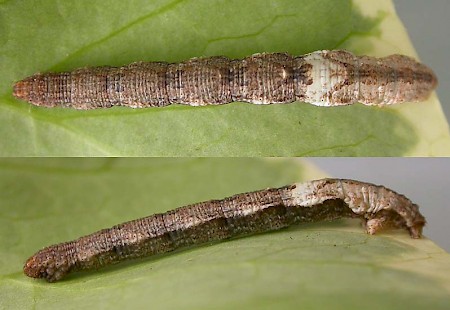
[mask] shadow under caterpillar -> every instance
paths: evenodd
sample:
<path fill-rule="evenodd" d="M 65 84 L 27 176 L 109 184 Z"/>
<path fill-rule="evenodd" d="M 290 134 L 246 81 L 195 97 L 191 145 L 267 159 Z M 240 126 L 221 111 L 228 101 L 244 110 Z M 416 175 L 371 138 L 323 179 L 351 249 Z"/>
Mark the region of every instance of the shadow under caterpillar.
<path fill-rule="evenodd" d="M 393 55 L 382 58 L 366 56 L 356 56 L 345 50 L 323 50 L 300 56 L 292 56 L 286 53 L 267 53 L 257 54 L 241 59 L 230 59 L 222 56 L 195 58 L 179 63 L 153 62 L 139 62 L 121 67 L 89 67 L 61 73 L 39 73 L 15 83 L 13 93 L 16 98 L 44 107 L 65 107 L 80 109 L 108 108 L 114 106 L 125 106 L 134 108 L 161 107 L 177 103 L 195 106 L 218 105 L 239 101 L 257 104 L 290 103 L 296 101 L 309 103 L 320 106 L 336 106 L 347 105 L 359 102 L 366 105 L 381 105 L 425 100 L 437 86 L 437 78 L 431 69 L 409 57 L 401 55 Z"/>
<path fill-rule="evenodd" d="M 418 210 L 418 206 L 404 196 L 382 186 L 352 180 L 338 179 L 322 179 L 303 183 L 297 183 L 279 188 L 274 188 L 240 194 L 220 200 L 212 200 L 186 206 L 161 214 L 157 214 L 120 224 L 108 229 L 104 229 L 73 241 L 53 245 L 40 250 L 26 261 L 24 272 L 28 277 L 43 278 L 50 282 L 58 281 L 71 272 L 96 269 L 130 259 L 140 258 L 172 251 L 176 249 L 237 237 L 276 230 L 300 223 L 330 220 L 346 217 L 363 219 L 367 233 L 374 234 L 385 227 L 406 228 L 412 238 L 420 238 L 425 219 Z"/>

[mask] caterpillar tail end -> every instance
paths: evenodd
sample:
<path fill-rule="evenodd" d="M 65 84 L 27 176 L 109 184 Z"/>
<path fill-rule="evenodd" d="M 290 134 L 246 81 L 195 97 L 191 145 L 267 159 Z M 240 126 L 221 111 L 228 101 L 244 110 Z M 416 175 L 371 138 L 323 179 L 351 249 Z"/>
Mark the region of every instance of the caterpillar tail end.
<path fill-rule="evenodd" d="M 423 226 L 426 224 L 424 223 L 420 224 L 417 224 L 411 227 L 409 227 L 409 231 L 411 238 L 418 239 L 422 237 L 422 234 Z"/>
<path fill-rule="evenodd" d="M 414 223 L 410 224 L 412 226 L 408 226 L 405 222 L 401 221 L 391 221 L 385 217 L 377 217 L 366 220 L 363 220 L 363 224 L 368 234 L 373 235 L 388 227 L 401 228 L 405 228 L 408 230 L 410 237 L 414 239 L 418 239 L 422 237 L 422 232 L 426 222 L 424 217 L 418 214 Z"/>

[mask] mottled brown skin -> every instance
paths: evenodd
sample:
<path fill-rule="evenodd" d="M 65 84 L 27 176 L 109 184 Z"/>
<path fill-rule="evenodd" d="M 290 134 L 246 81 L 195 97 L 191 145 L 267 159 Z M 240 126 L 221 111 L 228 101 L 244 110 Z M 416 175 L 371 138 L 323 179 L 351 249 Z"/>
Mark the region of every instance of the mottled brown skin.
<path fill-rule="evenodd" d="M 437 78 L 431 69 L 407 56 L 401 55 L 391 55 L 386 57 L 380 58 L 365 56 L 357 56 L 345 51 L 331 51 L 324 54 L 324 58 L 329 59 L 335 63 L 339 67 L 338 71 L 343 72 L 343 77 L 340 82 L 324 95 L 324 100 L 332 101 L 336 105 L 346 105 L 350 102 L 360 102 L 367 105 L 383 105 L 397 103 L 420 101 L 424 100 L 429 97 L 431 91 L 437 87 Z"/>
<path fill-rule="evenodd" d="M 327 191 L 330 198 L 322 203 L 308 207 L 297 206 L 291 196 L 296 184 L 279 188 L 269 189 L 236 195 L 222 200 L 214 200 L 185 206 L 162 214 L 158 214 L 117 225 L 80 238 L 76 240 L 46 247 L 28 259 L 23 270 L 28 277 L 43 278 L 50 282 L 56 281 L 75 271 L 97 269 L 110 264 L 114 264 L 129 259 L 144 257 L 169 252 L 175 249 L 280 229 L 299 223 L 338 219 L 344 217 L 358 217 L 367 222 L 367 232 L 372 234 L 386 227 L 407 228 L 413 238 L 419 238 L 426 219 L 418 212 L 418 207 L 405 197 L 387 189 L 385 190 L 396 195 L 391 210 L 385 210 L 372 214 L 355 214 L 342 199 L 333 199 L 333 190 Z M 327 179 L 324 184 L 338 183 L 339 179 Z M 361 186 L 376 186 L 371 184 L 346 180 L 346 182 L 355 182 Z"/>
<path fill-rule="evenodd" d="M 179 63 L 151 62 L 140 62 L 121 67 L 97 67 L 77 69 L 71 72 L 35 74 L 16 83 L 13 93 L 16 98 L 44 107 L 66 107 L 80 109 L 108 108 L 114 106 L 125 106 L 134 108 L 161 107 L 176 103 L 196 106 L 225 104 L 236 101 L 248 102 L 257 104 L 286 103 L 301 101 L 318 105 L 333 106 L 350 104 L 357 102 L 370 105 L 377 104 L 387 104 L 410 101 L 420 101 L 426 99 L 437 84 L 437 80 L 433 72 L 427 67 L 406 56 L 394 55 L 380 59 L 364 56 L 355 56 L 348 51 L 322 51 L 295 57 L 285 53 L 272 53 L 256 54 L 243 59 L 233 60 L 220 56 L 205 58 L 195 58 Z M 332 83 L 320 77 L 314 77 L 314 67 L 308 60 L 309 55 L 317 55 L 328 62 L 330 75 L 339 75 L 339 83 Z M 310 95 L 315 82 L 320 89 L 328 90 L 319 98 Z"/>
<path fill-rule="evenodd" d="M 258 54 L 239 60 L 231 60 L 225 57 L 194 58 L 180 63 L 146 62 L 134 63 L 120 68 L 108 67 L 85 68 L 63 73 L 47 73 L 34 75 L 16 83 L 14 87 L 14 96 L 39 106 L 52 107 L 70 107 L 78 109 L 108 108 L 114 106 L 126 106 L 135 108 L 150 107 L 161 107 L 176 103 L 193 105 L 222 104 L 234 101 L 243 101 L 291 102 L 295 100 L 294 79 L 297 85 L 301 85 L 303 78 L 301 65 L 297 65 L 297 60 L 288 54 L 276 53 L 274 54 Z M 286 76 L 282 77 L 284 71 Z"/>

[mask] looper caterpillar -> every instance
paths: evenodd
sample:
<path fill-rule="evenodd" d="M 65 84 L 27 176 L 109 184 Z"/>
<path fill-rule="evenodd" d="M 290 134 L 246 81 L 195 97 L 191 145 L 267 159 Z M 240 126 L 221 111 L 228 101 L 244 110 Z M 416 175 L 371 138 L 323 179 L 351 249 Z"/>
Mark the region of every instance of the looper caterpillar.
<path fill-rule="evenodd" d="M 408 230 L 412 238 L 420 238 L 425 219 L 420 213 L 417 206 L 404 196 L 382 186 L 357 181 L 341 179 L 324 179 L 303 183 L 297 183 L 279 188 L 274 188 L 240 194 L 220 200 L 213 200 L 185 206 L 162 214 L 158 214 L 124 223 L 96 232 L 73 241 L 57 244 L 44 248 L 28 259 L 23 269 L 27 276 L 35 278 L 44 278 L 51 283 L 61 279 L 71 272 L 96 269 L 129 259 L 138 258 L 169 252 L 179 248 L 280 229 L 295 224 L 325 220 L 331 220 L 343 217 L 360 218 L 365 221 L 367 233 L 373 234 L 386 227 L 404 228 Z"/>
<path fill-rule="evenodd" d="M 82 68 L 69 72 L 36 74 L 14 84 L 14 96 L 38 106 L 51 107 L 68 107 L 78 109 L 108 108 L 114 106 L 125 106 L 134 108 L 161 107 L 177 103 L 195 106 L 227 104 L 236 100 L 256 104 L 287 103 L 299 101 L 321 106 L 336 106 L 352 104 L 358 102 L 368 105 L 385 105 L 397 103 L 425 100 L 435 88 L 437 84 L 436 77 L 431 69 L 409 57 L 400 55 L 393 55 L 382 58 L 363 56 L 356 56 L 345 50 L 323 50 L 300 56 L 294 56 L 284 53 L 269 53 L 257 54 L 241 59 L 231 59 L 221 56 L 202 58 L 195 58 L 179 63 L 151 62 L 139 62 L 121 67 L 98 67 Z"/>

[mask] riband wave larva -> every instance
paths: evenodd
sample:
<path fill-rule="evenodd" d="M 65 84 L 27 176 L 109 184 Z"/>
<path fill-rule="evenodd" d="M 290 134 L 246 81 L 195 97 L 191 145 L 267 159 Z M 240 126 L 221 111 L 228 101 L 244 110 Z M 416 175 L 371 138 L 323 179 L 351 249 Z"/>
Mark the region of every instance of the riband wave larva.
<path fill-rule="evenodd" d="M 15 83 L 13 93 L 15 97 L 43 107 L 65 107 L 80 109 L 108 108 L 114 106 L 123 106 L 135 108 L 161 107 L 177 103 L 194 106 L 219 105 L 237 101 L 259 104 L 290 103 L 296 101 L 309 103 L 320 106 L 338 106 L 356 103 L 381 106 L 390 104 L 425 100 L 437 86 L 437 78 L 431 69 L 409 57 L 401 55 L 393 55 L 382 58 L 363 56 L 356 56 L 345 50 L 323 50 L 300 56 L 292 56 L 286 53 L 267 53 L 257 54 L 241 59 L 230 59 L 222 56 L 195 58 L 179 63 L 151 62 L 139 62 L 121 67 L 91 67 L 79 69 L 69 72 L 36 74 Z"/>
<path fill-rule="evenodd" d="M 212 200 L 186 206 L 161 214 L 157 214 L 120 224 L 71 241 L 50 246 L 39 251 L 28 259 L 24 267 L 24 272 L 28 277 L 43 278 L 50 282 L 58 281 L 71 272 L 96 269 L 130 259 L 140 258 L 172 251 L 176 249 L 237 237 L 276 230 L 300 223 L 332 220 L 343 217 L 360 218 L 365 221 L 367 233 L 373 234 L 386 227 L 404 228 L 408 230 L 412 238 L 420 238 L 425 219 L 418 210 L 418 206 L 404 196 L 382 186 L 352 180 L 338 179 L 323 179 L 302 183 L 297 183 L 279 188 L 273 188 L 240 194 L 219 200 Z"/>

